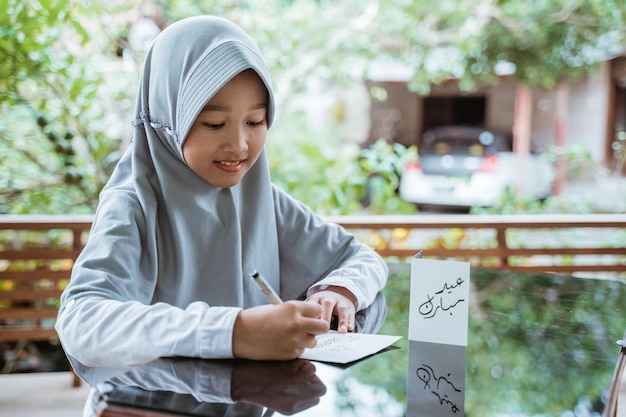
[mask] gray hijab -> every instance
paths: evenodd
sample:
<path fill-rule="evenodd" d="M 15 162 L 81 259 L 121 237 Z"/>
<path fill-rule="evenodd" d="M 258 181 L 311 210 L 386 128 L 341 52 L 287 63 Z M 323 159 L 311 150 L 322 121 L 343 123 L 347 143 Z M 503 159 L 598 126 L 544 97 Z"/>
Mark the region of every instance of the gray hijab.
<path fill-rule="evenodd" d="M 136 253 L 139 259 L 132 264 L 125 263 L 122 274 L 129 279 L 101 285 L 113 285 L 111 296 L 142 294 L 146 303 L 161 301 L 184 308 L 193 301 L 204 301 L 211 305 L 246 307 L 267 303 L 248 275 L 254 270 L 259 269 L 275 288 L 279 288 L 278 240 L 268 165 L 264 151 L 251 169 L 235 187 L 222 189 L 209 185 L 189 168 L 183 158 L 182 145 L 196 117 L 208 101 L 234 76 L 247 69 L 253 69 L 260 77 L 268 91 L 268 127 L 274 116 L 274 102 L 268 69 L 258 49 L 245 32 L 227 20 L 215 17 L 204 16 L 185 19 L 172 24 L 159 35 L 148 53 L 138 93 L 132 143 L 102 193 L 93 231 L 115 230 L 114 234 L 139 233 L 142 249 L 121 246 L 104 249 L 103 253 L 117 253 L 121 256 Z M 89 246 L 75 267 L 89 267 L 98 250 Z M 135 224 L 126 225 L 127 231 L 115 224 L 120 217 L 136 219 Z M 115 240 L 105 239 L 100 244 L 116 245 Z M 128 244 L 133 239 L 119 239 L 120 245 Z"/>

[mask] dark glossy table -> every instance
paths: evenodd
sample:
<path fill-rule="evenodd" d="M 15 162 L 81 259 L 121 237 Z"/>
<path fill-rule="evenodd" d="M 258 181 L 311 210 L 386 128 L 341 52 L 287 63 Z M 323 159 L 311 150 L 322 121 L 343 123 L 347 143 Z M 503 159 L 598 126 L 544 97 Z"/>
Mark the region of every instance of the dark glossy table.
<path fill-rule="evenodd" d="M 621 339 L 626 325 L 626 283 L 564 276 L 472 269 L 468 344 L 464 360 L 466 373 L 462 396 L 465 416 L 586 416 L 602 412 L 619 351 L 616 340 Z M 407 415 L 407 403 L 433 388 L 407 383 L 409 376 L 419 375 L 419 369 L 409 369 L 410 350 L 407 338 L 410 271 L 408 264 L 390 264 L 390 278 L 384 294 L 367 314 L 360 314 L 360 326 L 368 331 L 379 328 L 378 333 L 404 336 L 392 348 L 347 366 L 338 366 L 302 360 L 286 362 L 259 362 L 239 360 L 214 361 L 184 358 L 165 358 L 113 378 L 111 383 L 98 384 L 87 406 L 96 416 L 259 416 L 282 415 L 315 416 L 379 416 L 390 417 Z M 445 416 L 462 414 L 441 400 L 441 406 L 418 412 L 409 407 L 410 416 Z M 457 361 L 446 349 L 441 349 L 437 359 L 443 363 Z M 384 318 L 385 298 L 388 315 Z M 407 384 L 413 392 L 407 392 Z"/>

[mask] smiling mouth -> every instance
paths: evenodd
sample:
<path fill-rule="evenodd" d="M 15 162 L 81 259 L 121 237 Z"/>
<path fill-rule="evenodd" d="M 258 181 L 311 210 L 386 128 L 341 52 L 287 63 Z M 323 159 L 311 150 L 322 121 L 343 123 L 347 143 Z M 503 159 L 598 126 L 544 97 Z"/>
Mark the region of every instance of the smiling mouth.
<path fill-rule="evenodd" d="M 218 164 L 223 165 L 228 167 L 237 166 L 243 163 L 243 161 L 217 161 Z"/>
<path fill-rule="evenodd" d="M 216 166 L 222 170 L 228 172 L 237 172 L 242 169 L 244 161 L 246 160 L 229 161 L 223 160 L 225 161 L 215 161 Z"/>

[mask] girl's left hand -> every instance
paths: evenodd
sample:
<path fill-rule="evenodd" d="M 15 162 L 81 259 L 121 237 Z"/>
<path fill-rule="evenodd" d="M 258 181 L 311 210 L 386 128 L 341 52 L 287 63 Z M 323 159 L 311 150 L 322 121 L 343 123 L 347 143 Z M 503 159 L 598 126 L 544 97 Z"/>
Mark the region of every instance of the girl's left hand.
<path fill-rule="evenodd" d="M 330 286 L 325 289 L 315 293 L 308 297 L 305 301 L 319 304 L 322 308 L 322 312 L 321 319 L 325 320 L 330 324 L 333 314 L 337 316 L 338 320 L 338 325 L 337 329 L 340 333 L 353 332 L 355 329 L 356 297 L 350 291 L 345 288 L 336 286 Z"/>

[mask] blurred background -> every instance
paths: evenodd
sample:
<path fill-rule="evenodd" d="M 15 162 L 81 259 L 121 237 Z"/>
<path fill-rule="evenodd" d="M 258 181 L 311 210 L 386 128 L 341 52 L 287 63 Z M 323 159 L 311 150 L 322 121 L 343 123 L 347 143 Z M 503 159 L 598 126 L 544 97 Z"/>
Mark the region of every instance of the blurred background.
<path fill-rule="evenodd" d="M 564 213 L 626 213 L 626 3 L 622 0 L 331 0 L 0 0 L 0 214 L 93 214 L 99 194 L 128 144 L 132 131 L 136 92 L 145 55 L 155 37 L 172 22 L 191 15 L 210 14 L 224 17 L 240 25 L 256 41 L 270 67 L 277 99 L 277 118 L 269 133 L 267 147 L 274 182 L 322 215 L 378 214 L 446 215 L 463 211 L 471 214 Z M 0 343 L 0 373 L 48 372 L 69 369 L 58 340 Z M 388 237 L 374 231 L 364 239 L 376 248 L 417 238 L 419 248 L 458 247 L 485 248 L 498 240 L 495 234 L 475 236 L 457 228 L 410 234 L 407 229 L 395 228 Z M 569 230 L 542 234 L 512 233 L 514 246 L 566 247 L 595 240 L 600 247 L 626 248 L 625 230 L 596 233 Z M 0 251 L 63 246 L 67 239 L 53 229 L 43 237 L 27 231 L 4 230 L 0 232 Z M 388 281 L 389 306 L 392 311 L 404 311 L 407 277 L 396 273 Z M 50 266 L 41 262 L 0 259 L 0 270 L 35 270 Z M 53 261 L 51 269 L 70 271 L 72 260 Z M 18 287 L 15 281 L 0 279 L 0 290 L 7 293 Z M 68 279 L 45 283 L 60 292 Z M 45 306 L 58 306 L 58 297 L 49 298 Z M 574 264 L 573 256 L 550 256 Z M 0 300 L 0 309 L 17 303 Z M 405 381 L 404 369 L 393 374 Z M 615 256 L 619 269 L 624 255 Z"/>
<path fill-rule="evenodd" d="M 398 0 L 275 0 L 241 1 L 0 0 L 0 213 L 93 213 L 100 191 L 130 139 L 136 89 L 145 54 L 158 32 L 180 18 L 201 14 L 222 15 L 243 27 L 256 40 L 271 69 L 278 102 L 277 121 L 269 133 L 268 146 L 273 181 L 321 214 L 445 212 L 456 209 L 473 213 L 536 212 L 625 212 L 626 190 L 624 183 L 626 143 L 626 7 L 622 0 L 477 1 L 473 0 L 412 1 Z M 435 129 L 447 127 L 445 135 Z"/>

